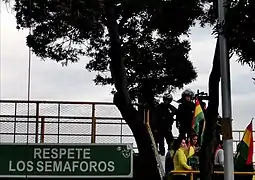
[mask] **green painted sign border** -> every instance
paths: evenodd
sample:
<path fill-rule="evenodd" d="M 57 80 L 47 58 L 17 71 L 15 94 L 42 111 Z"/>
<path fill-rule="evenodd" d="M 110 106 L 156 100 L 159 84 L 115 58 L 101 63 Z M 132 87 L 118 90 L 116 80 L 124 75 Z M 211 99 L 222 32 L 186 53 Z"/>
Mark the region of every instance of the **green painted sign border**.
<path fill-rule="evenodd" d="M 33 145 L 40 146 L 48 146 L 46 145 L 53 146 L 97 146 L 116 146 L 121 145 L 121 146 L 125 145 L 130 147 L 131 151 L 131 167 L 130 174 L 128 175 L 112 175 L 114 176 L 108 175 L 97 176 L 83 175 L 85 176 L 77 175 L 33 175 L 0 175 L 0 178 L 62 178 L 66 179 L 71 178 L 77 178 L 75 179 L 82 178 L 132 178 L 133 176 L 133 144 L 131 143 L 87 143 L 83 144 L 79 143 L 61 143 L 57 144 L 51 143 L 0 143 L 0 149 L 2 145 L 3 146 L 7 146 L 5 145 L 12 146 L 17 146 L 21 145 L 24 146 L 24 145 L 31 146 L 35 146 Z"/>

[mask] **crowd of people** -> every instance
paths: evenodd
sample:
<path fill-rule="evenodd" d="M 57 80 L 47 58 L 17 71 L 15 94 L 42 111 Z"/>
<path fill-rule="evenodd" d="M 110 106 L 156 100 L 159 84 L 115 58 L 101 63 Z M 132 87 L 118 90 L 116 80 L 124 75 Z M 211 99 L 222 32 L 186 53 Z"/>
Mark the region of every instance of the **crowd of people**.
<path fill-rule="evenodd" d="M 169 151 L 167 152 L 165 160 L 165 169 L 166 175 L 170 173 L 172 171 L 182 171 L 195 170 L 199 170 L 199 155 L 200 147 L 198 143 L 198 137 L 197 135 L 193 135 L 190 141 L 182 137 L 180 137 L 174 141 L 173 145 Z M 221 171 L 225 170 L 224 169 L 224 159 L 223 144 L 221 140 L 218 144 L 214 153 L 214 170 Z M 183 173 L 179 173 L 177 174 L 170 174 L 173 178 L 173 180 L 188 180 L 189 178 L 188 179 L 189 174 Z M 219 180 L 223 180 L 224 179 L 223 174 L 218 174 L 220 175 L 215 174 L 215 179 Z M 195 174 L 193 178 L 195 180 L 199 179 L 199 175 Z"/>
<path fill-rule="evenodd" d="M 166 156 L 165 163 L 165 172 L 168 173 L 174 170 L 178 171 L 193 170 L 198 170 L 199 166 L 199 158 L 198 154 L 200 149 L 200 135 L 193 132 L 192 126 L 192 122 L 194 114 L 195 106 L 194 100 L 195 94 L 189 88 L 182 92 L 181 98 L 178 102 L 179 104 L 177 108 L 172 105 L 173 98 L 171 94 L 163 95 L 163 102 L 156 106 L 156 115 L 153 119 L 152 126 L 153 133 L 156 143 L 158 147 L 159 154 L 162 156 Z M 223 170 L 224 166 L 224 160 L 222 143 L 220 142 L 217 146 L 214 155 L 214 162 L 216 170 Z M 172 131 L 172 127 L 175 121 L 176 126 L 179 131 L 179 135 L 177 139 L 174 138 Z M 175 174 L 173 177 L 174 179 L 183 180 L 188 178 L 188 175 L 184 173 L 185 174 Z M 200 103 L 203 112 L 206 108 L 206 103 L 201 100 Z M 166 154 L 165 147 L 165 139 L 168 145 Z"/>

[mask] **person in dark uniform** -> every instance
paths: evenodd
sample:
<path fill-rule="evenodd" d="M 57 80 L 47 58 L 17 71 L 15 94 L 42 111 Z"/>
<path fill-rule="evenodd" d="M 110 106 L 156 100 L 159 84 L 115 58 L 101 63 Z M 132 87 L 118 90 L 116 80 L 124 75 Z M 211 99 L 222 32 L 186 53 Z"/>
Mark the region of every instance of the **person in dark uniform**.
<path fill-rule="evenodd" d="M 192 101 L 193 96 L 194 98 L 194 93 L 189 89 L 185 89 L 187 90 L 183 91 L 182 96 L 180 100 L 180 104 L 179 104 L 176 116 L 176 120 L 177 126 L 179 130 L 179 136 L 183 138 L 185 138 L 187 133 L 187 138 L 189 138 L 191 137 L 192 129 L 192 120 L 194 115 L 195 105 Z"/>
<path fill-rule="evenodd" d="M 163 96 L 163 103 L 160 103 L 156 108 L 156 141 L 158 144 L 159 148 L 159 152 L 161 155 L 165 155 L 165 151 L 164 140 L 166 139 L 168 145 L 168 149 L 170 149 L 171 144 L 173 140 L 172 127 L 172 125 L 174 121 L 174 116 L 176 112 L 176 108 L 172 105 L 171 104 L 173 98 L 171 94 L 168 94 Z"/>

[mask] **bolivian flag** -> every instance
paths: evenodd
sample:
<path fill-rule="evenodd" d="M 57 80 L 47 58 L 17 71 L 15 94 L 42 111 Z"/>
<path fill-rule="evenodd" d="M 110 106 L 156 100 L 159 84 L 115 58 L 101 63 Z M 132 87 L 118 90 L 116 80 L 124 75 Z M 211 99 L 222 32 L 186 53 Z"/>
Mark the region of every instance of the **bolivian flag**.
<path fill-rule="evenodd" d="M 237 170 L 241 170 L 247 165 L 248 165 L 252 164 L 253 154 L 253 136 L 252 123 L 252 119 L 250 123 L 248 126 L 247 126 L 242 139 L 238 145 L 237 148 L 237 153 L 235 156 L 234 161 L 235 169 Z"/>
<path fill-rule="evenodd" d="M 199 132 L 199 124 L 203 119 L 204 121 L 204 114 L 199 102 L 198 98 L 196 98 L 195 103 L 195 109 L 193 118 L 192 123 L 192 127 L 196 133 L 197 135 Z"/>
<path fill-rule="evenodd" d="M 201 121 L 206 120 L 205 119 L 204 114 L 199 102 L 198 98 L 196 98 L 195 103 L 195 109 L 193 118 L 192 123 L 192 127 L 196 134 L 199 135 L 199 125 Z M 203 137 L 205 126 L 205 121 L 204 121 L 203 126 L 203 127 L 200 138 L 201 140 L 200 139 L 200 143 L 201 145 L 203 141 Z"/>

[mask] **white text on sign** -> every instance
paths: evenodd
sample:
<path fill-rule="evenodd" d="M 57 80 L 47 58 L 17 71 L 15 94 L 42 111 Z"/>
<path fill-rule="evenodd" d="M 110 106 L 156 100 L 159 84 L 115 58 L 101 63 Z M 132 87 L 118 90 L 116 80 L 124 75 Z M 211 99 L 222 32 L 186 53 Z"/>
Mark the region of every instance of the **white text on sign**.
<path fill-rule="evenodd" d="M 91 152 L 90 148 L 34 148 L 33 155 L 33 160 L 25 161 L 21 160 L 16 162 L 9 161 L 9 172 L 31 172 L 35 171 L 40 172 L 74 172 L 78 170 L 81 172 L 115 172 L 115 165 L 114 161 L 95 161 L 91 160 Z"/>

